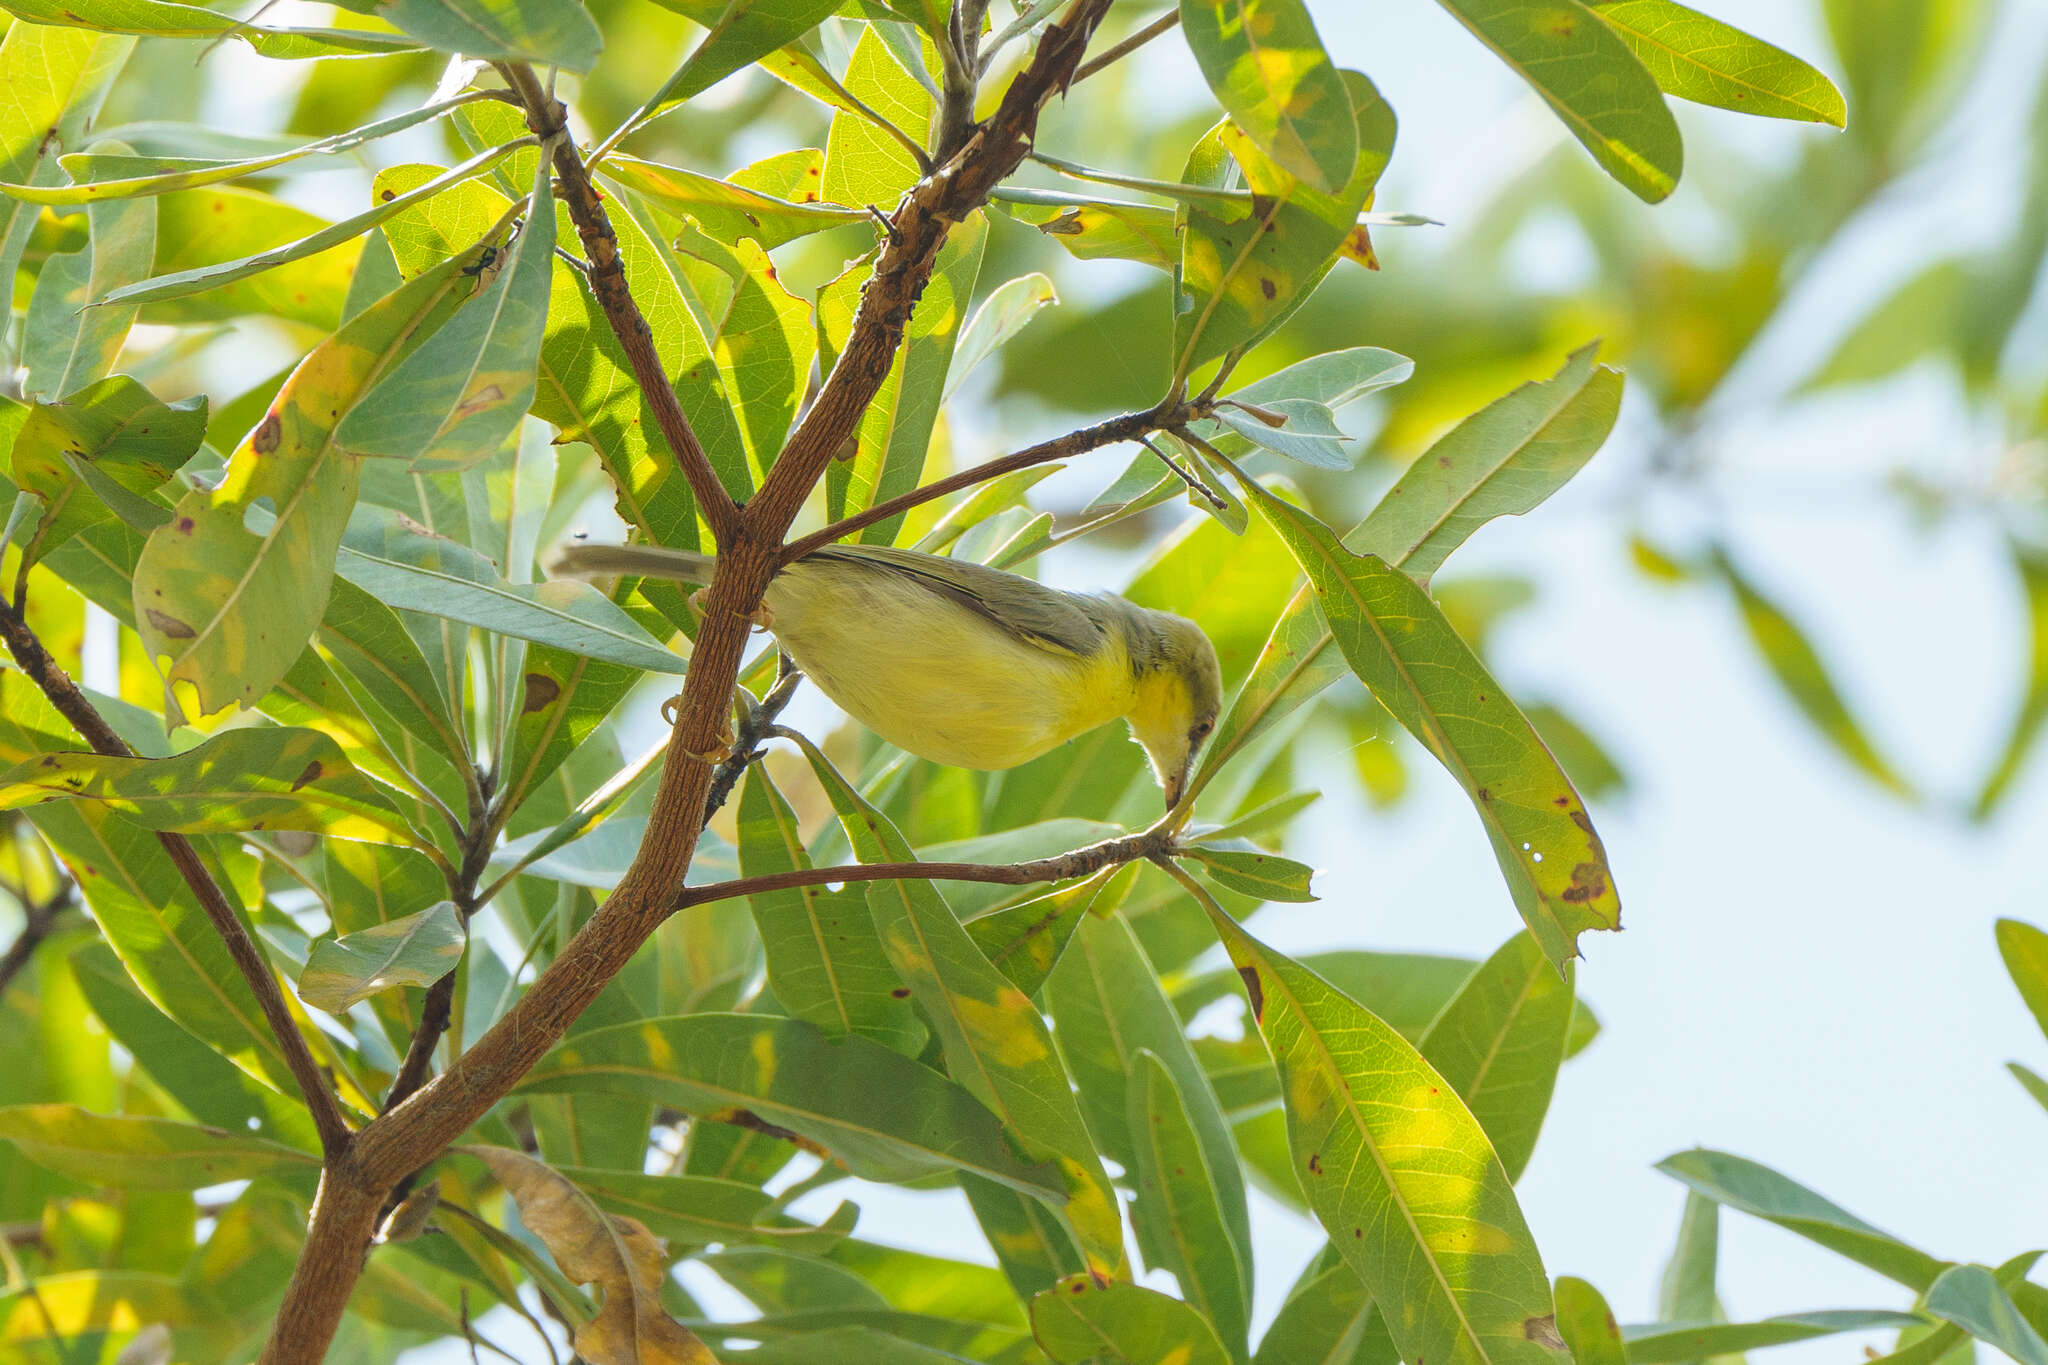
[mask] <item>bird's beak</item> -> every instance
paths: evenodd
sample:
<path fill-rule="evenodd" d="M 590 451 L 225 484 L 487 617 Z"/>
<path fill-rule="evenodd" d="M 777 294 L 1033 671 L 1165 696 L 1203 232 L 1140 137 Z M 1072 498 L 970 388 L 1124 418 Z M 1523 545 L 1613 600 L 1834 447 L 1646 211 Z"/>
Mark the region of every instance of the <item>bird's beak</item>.
<path fill-rule="evenodd" d="M 1187 787 L 1194 763 L 1194 753 L 1191 751 L 1181 768 L 1165 785 L 1165 808 L 1170 812 L 1177 807 Z"/>

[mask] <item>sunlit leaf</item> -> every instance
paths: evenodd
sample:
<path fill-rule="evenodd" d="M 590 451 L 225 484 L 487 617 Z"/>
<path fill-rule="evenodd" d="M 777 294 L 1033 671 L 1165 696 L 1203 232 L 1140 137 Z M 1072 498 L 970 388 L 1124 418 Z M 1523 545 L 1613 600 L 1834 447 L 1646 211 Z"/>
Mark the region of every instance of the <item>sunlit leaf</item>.
<path fill-rule="evenodd" d="M 1669 0 L 1596 0 L 1593 11 L 1620 37 L 1666 93 L 1691 101 L 1754 115 L 1846 126 L 1847 109 L 1840 93 L 1824 75 L 1793 55 L 1717 20 Z"/>
<path fill-rule="evenodd" d="M 2016 988 L 2044 1034 L 2048 1036 L 2048 934 L 2033 925 L 2006 917 L 1997 921 L 1995 933 L 2001 957 Z"/>
<path fill-rule="evenodd" d="M 1209 839 L 1186 847 L 1185 853 L 1203 866 L 1208 876 L 1218 884 L 1236 892 L 1266 901 L 1304 902 L 1318 899 L 1309 888 L 1314 869 L 1303 864 L 1256 848 L 1247 841 L 1231 841 L 1227 844 Z"/>
<path fill-rule="evenodd" d="M 274 59 L 302 59 L 372 55 L 413 50 L 417 45 L 403 36 L 387 31 L 311 27 L 269 28 L 235 20 L 227 14 L 171 0 L 97 0 L 89 6 L 68 6 L 56 0 L 7 0 L 0 8 L 33 24 L 71 27 L 102 33 L 164 38 L 239 38 L 260 55 Z"/>
<path fill-rule="evenodd" d="M 1252 194 L 1247 199 L 1182 202 L 1176 221 L 1182 233 L 1175 283 L 1174 371 L 1184 378 L 1205 361 L 1250 344 L 1279 326 L 1329 270 L 1391 156 L 1396 132 L 1394 115 L 1368 79 L 1349 71 L 1339 73 L 1355 114 L 1355 161 L 1347 177 L 1327 193 L 1291 176 L 1230 123 L 1219 124 L 1197 143 L 1180 178 L 1190 184 L 1227 188 L 1234 164 Z"/>
<path fill-rule="evenodd" d="M 11 474 L 19 488 L 42 499 L 43 513 L 23 544 L 24 556 L 31 564 L 84 529 L 116 514 L 86 476 L 90 469 L 137 497 L 145 497 L 164 485 L 198 449 L 205 431 L 207 406 L 203 395 L 166 406 L 130 377 L 113 376 L 72 394 L 64 402 L 32 405 L 13 443 Z"/>
<path fill-rule="evenodd" d="M 1577 794 L 1518 711 L 1416 581 L 1378 557 L 1353 555 L 1323 524 L 1247 479 L 1242 486 L 1301 561 L 1340 651 L 1375 695 L 1455 776 L 1478 812 L 1518 908 L 1547 957 L 1559 965 L 1576 953 L 1577 935 L 1588 929 L 1618 929 L 1620 909 L 1604 851 Z"/>
<path fill-rule="evenodd" d="M 1510 1179 L 1518 1179 L 1527 1165 L 1549 1106 L 1558 1067 L 1564 1058 L 1574 1016 L 1573 964 L 1566 962 L 1562 974 L 1548 961 L 1533 936 L 1526 931 L 1513 937 L 1475 970 L 1432 1023 L 1417 1045 L 1424 1058 L 1456 1089 L 1486 1133 Z"/>
<path fill-rule="evenodd" d="M 959 336 L 946 379 L 944 395 L 947 399 L 978 364 L 1026 327 L 1041 309 L 1059 302 L 1051 280 L 1042 273 L 1034 272 L 1006 282 L 988 293 Z"/>
<path fill-rule="evenodd" d="M 1350 180 L 1359 149 L 1359 134 L 1346 85 L 1318 37 L 1308 7 L 1300 0 L 1179 0 L 1180 24 L 1208 84 L 1234 122 L 1287 173 L 1328 194 Z"/>
<path fill-rule="evenodd" d="M 826 202 L 858 206 L 874 205 L 886 212 L 893 208 L 898 198 L 920 178 L 922 169 L 910 150 L 863 115 L 843 111 L 834 114 L 828 137 L 821 190 Z M 889 52 L 887 43 L 874 26 L 867 26 L 855 46 L 844 76 L 845 89 L 912 139 L 922 143 L 933 114 L 934 98 Z"/>
<path fill-rule="evenodd" d="M 376 842 L 403 842 L 416 838 L 384 792 L 353 769 L 332 739 L 317 731 L 279 727 L 230 729 L 178 756 L 159 759 L 80 753 L 49 753 L 0 775 L 0 808 L 10 809 L 59 800 L 98 803 L 152 829 L 188 832 L 273 829 L 299 829 Z"/>
<path fill-rule="evenodd" d="M 411 283 L 354 319 L 301 362 L 259 425 L 238 446 L 218 487 L 186 493 L 174 510 L 174 520 L 152 533 L 135 570 L 134 597 L 138 628 L 152 657 L 169 656 L 165 685 L 188 683 L 209 715 L 236 701 L 253 705 L 289 669 L 325 610 L 336 550 L 358 488 L 358 460 L 334 441 L 334 426 L 425 325 L 455 304 L 463 282 L 459 257 Z M 278 514 L 265 531 L 251 533 L 244 516 L 265 499 Z"/>
<path fill-rule="evenodd" d="M 544 1244 L 570 1282 L 599 1287 L 604 1299 L 596 1317 L 575 1327 L 574 1344 L 577 1354 L 592 1365 L 714 1365 L 714 1357 L 698 1338 L 670 1315 L 661 1302 L 661 1287 L 666 1278 L 664 1245 L 638 1220 L 604 1213 L 587 1195 L 553 1169 L 518 1151 L 481 1145 L 462 1149 L 485 1163 L 518 1205 L 521 1223 Z"/>
<path fill-rule="evenodd" d="M 1555 0 L 1548 11 L 1533 11 L 1519 0 L 1441 0 L 1445 7 L 1544 98 L 1565 125 L 1611 176 L 1646 202 L 1659 202 L 1675 189 L 1683 164 L 1683 148 L 1678 128 L 1652 76 L 1621 38 L 1579 0 Z"/>
<path fill-rule="evenodd" d="M 0 1107 L 0 1137 L 12 1142 L 27 1158 L 96 1186 L 194 1190 L 289 1167 L 317 1165 L 317 1156 L 250 1135 L 153 1118 L 99 1116 L 67 1103 Z"/>
<path fill-rule="evenodd" d="M 1188 1304 L 1150 1289 L 1127 1283 L 1100 1283 L 1085 1275 L 1071 1277 L 1035 1296 L 1030 1307 L 1034 1333 L 1040 1345 L 1057 1365 L 1155 1365 L 1170 1361 L 1177 1365 L 1226 1365 L 1231 1359 L 1211 1326 Z"/>
<path fill-rule="evenodd" d="M 755 1185 L 700 1176 L 639 1174 L 628 1171 L 564 1166 L 557 1170 L 608 1212 L 633 1217 L 670 1242 L 693 1246 L 749 1244 L 768 1245 L 799 1253 L 818 1254 L 840 1244 L 851 1230 L 858 1210 L 846 1203 L 822 1224 L 812 1224 L 781 1214 L 776 1198 Z"/>
<path fill-rule="evenodd" d="M 721 13 L 708 22 L 708 31 L 675 74 L 668 79 L 646 105 L 645 116 L 652 116 L 685 102 L 735 72 L 802 37 L 840 7 L 837 0 L 726 0 Z"/>
<path fill-rule="evenodd" d="M 428 986 L 455 968 L 461 957 L 466 938 L 461 918 L 452 902 L 443 901 L 433 907 L 362 930 L 316 943 L 298 980 L 296 993 L 309 1005 L 338 1014 L 367 997 L 397 986 Z"/>
<path fill-rule="evenodd" d="M 135 308 L 88 309 L 87 304 L 118 287 L 149 276 L 156 250 L 157 207 L 150 203 L 104 203 L 88 208 L 89 238 L 81 250 L 56 256 L 43 263 L 23 326 L 21 358 L 25 371 L 20 390 L 28 398 L 68 398 L 113 371 L 136 315 Z M 102 143 L 114 150 L 126 150 L 122 143 Z"/>
<path fill-rule="evenodd" d="M 1555 1283 L 1556 1325 L 1576 1365 L 1628 1365 L 1629 1358 L 1619 1328 L 1605 1299 L 1593 1285 L 1581 1279 L 1564 1275 Z"/>
<path fill-rule="evenodd" d="M 1403 1359 L 1558 1362 L 1568 1358 L 1554 1325 L 1550 1286 L 1509 1181 L 1478 1123 L 1445 1081 L 1392 1029 L 1318 977 L 1251 938 L 1211 904 L 1211 918 L 1245 981 L 1258 1025 L 1278 1065 L 1295 1175 L 1330 1239 L 1379 1304 Z"/>
<path fill-rule="evenodd" d="M 1128 259 L 1166 271 L 1172 271 L 1179 257 L 1174 210 L 1165 206 L 1082 197 L 1030 188 L 1004 187 L 995 193 L 992 208 L 1034 226 L 1077 259 Z"/>
<path fill-rule="evenodd" d="M 603 174 L 643 194 L 669 213 L 696 220 L 714 238 L 730 242 L 749 235 L 770 249 L 810 234 L 858 222 L 873 221 L 865 209 L 816 202 L 817 188 L 810 189 L 812 201 L 793 201 L 708 176 L 619 154 L 603 162 Z"/>

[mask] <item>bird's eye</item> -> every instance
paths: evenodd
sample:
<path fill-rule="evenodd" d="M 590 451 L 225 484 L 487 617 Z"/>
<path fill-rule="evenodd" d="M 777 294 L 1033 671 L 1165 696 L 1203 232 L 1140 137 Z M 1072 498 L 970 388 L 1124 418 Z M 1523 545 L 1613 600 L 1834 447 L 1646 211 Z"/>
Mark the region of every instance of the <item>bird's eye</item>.
<path fill-rule="evenodd" d="M 1190 732 L 1192 738 L 1199 739 L 1207 736 L 1214 729 L 1214 721 L 1204 720 L 1197 723 Z"/>

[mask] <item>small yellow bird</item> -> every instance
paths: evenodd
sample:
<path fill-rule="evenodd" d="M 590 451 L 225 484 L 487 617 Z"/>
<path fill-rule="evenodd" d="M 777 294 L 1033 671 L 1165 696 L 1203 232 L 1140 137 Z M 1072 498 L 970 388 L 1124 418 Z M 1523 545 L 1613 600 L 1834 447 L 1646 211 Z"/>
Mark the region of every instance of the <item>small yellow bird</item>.
<path fill-rule="evenodd" d="M 981 770 L 1012 768 L 1111 720 L 1126 718 L 1172 808 L 1182 795 L 1194 755 L 1214 726 L 1220 705 L 1220 671 L 1213 645 L 1194 622 L 1107 594 L 1081 595 L 971 562 L 880 546 L 833 545 L 820 548 L 781 568 L 766 591 L 767 624 L 782 647 L 832 701 L 888 742 L 933 762 Z M 716 566 L 713 557 L 657 546 L 566 546 L 549 568 L 557 576 L 640 575 L 708 585 Z"/>

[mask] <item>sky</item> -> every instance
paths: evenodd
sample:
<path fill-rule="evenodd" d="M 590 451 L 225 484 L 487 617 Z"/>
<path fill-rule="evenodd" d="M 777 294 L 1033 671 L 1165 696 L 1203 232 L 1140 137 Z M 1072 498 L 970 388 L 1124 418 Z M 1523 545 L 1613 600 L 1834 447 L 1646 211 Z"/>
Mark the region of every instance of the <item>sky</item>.
<path fill-rule="evenodd" d="M 1605 1024 L 1598 1042 L 1566 1068 L 1520 1197 L 1550 1272 L 1590 1278 L 1625 1322 L 1649 1319 L 1684 1195 L 1652 1166 L 1696 1143 L 1761 1160 L 1934 1255 L 1992 1262 L 2048 1240 L 2047 1119 L 2002 1069 L 2008 1057 L 2048 1066 L 2048 1048 L 2000 967 L 1991 926 L 2002 915 L 2048 924 L 2048 753 L 2037 755 L 1995 823 L 1981 829 L 1947 813 L 1991 762 L 2019 699 L 2025 645 L 2019 592 L 1991 518 L 1952 522 L 1931 536 L 1879 493 L 1895 467 L 1965 481 L 1996 455 L 1996 436 L 1973 424 L 1938 373 L 1922 371 L 1772 425 L 1745 419 L 1742 401 L 1772 394 L 1798 357 L 1815 355 L 1903 265 L 1997 235 L 2014 193 L 2014 123 L 2048 43 L 2044 7 L 2012 3 L 1945 167 L 1884 202 L 1839 258 L 1821 262 L 1785 335 L 1768 337 L 1730 388 L 1713 481 L 1745 565 L 1809 627 L 1880 744 L 1934 796 L 1912 809 L 1853 776 L 1798 718 L 1748 647 L 1731 606 L 1706 590 L 1657 588 L 1629 570 L 1605 498 L 1645 455 L 1630 418 L 1585 476 L 1530 517 L 1493 523 L 1460 552 L 1448 572 L 1512 571 L 1535 578 L 1541 598 L 1502 627 L 1496 657 L 1522 692 L 1556 698 L 1600 734 L 1635 780 L 1626 798 L 1593 806 L 1624 902 L 1625 933 L 1587 936 L 1578 987 Z M 1318 904 L 1266 910 L 1253 928 L 1280 949 L 1403 948 L 1484 956 L 1519 926 L 1477 821 L 1451 779 L 1417 762 L 1408 800 L 1390 815 L 1365 810 L 1342 771 L 1290 841 L 1290 851 L 1324 869 Z M 1498 182 L 1561 136 L 1541 103 L 1427 0 L 1315 6 L 1337 60 L 1367 68 L 1402 118 L 1402 143 L 1379 200 L 1451 224 L 1419 268 L 1456 268 L 1456 233 Z M 1907 1306 L 1898 1287 L 1775 1228 L 1731 1214 L 1722 1228 L 1722 1298 L 1736 1320 L 1818 1308 Z M 862 1190 L 862 1236 L 987 1261 L 965 1219 L 932 1216 L 948 1197 Z M 1254 1210 L 1260 1326 L 1321 1240 L 1319 1231 L 1262 1198 Z M 1703 8 L 1832 68 L 1811 5 L 1711 0 Z M 1787 156 L 1816 130 L 1685 108 L 1688 141 L 1707 136 L 1761 157 Z M 1144 56 L 1147 91 L 1201 90 L 1184 55 L 1165 42 Z M 1863 1340 L 1843 1337 L 1774 1351 L 1774 1365 L 1820 1365 L 1858 1357 Z M 1094 588 L 1101 565 L 1079 557 L 1054 573 Z M 1683 185 L 1664 213 L 1683 226 L 1701 213 Z M 837 1188 L 798 1207 L 821 1215 L 843 1196 Z"/>

